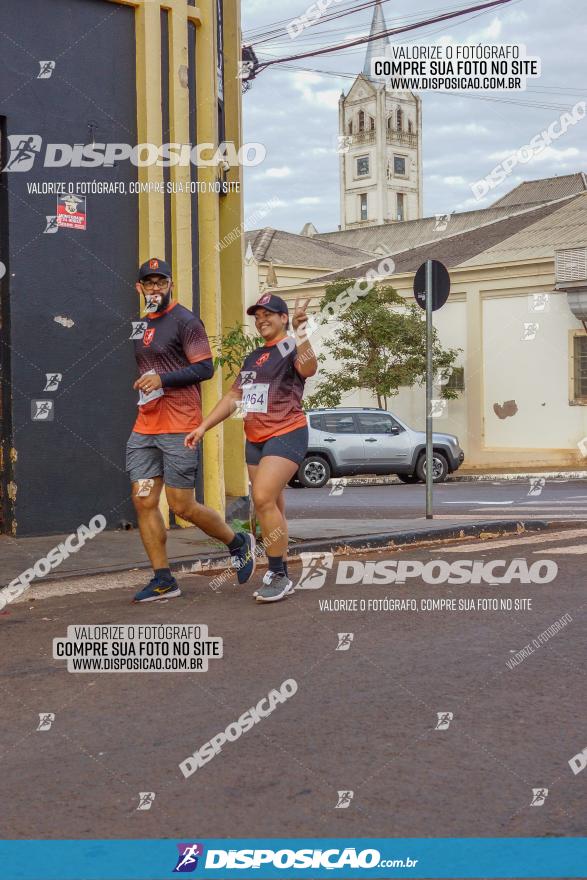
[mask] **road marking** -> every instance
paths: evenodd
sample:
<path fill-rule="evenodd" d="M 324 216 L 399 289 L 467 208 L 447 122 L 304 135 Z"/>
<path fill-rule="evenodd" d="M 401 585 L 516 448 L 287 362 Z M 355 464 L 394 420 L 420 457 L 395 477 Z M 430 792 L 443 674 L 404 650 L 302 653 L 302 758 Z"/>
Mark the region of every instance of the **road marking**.
<path fill-rule="evenodd" d="M 567 539 L 575 539 L 579 537 L 587 536 L 587 528 L 581 529 L 573 529 L 546 534 L 521 536 L 516 535 L 512 535 L 510 539 L 506 539 L 498 541 L 485 541 L 481 543 L 469 544 L 463 544 L 458 547 L 444 548 L 442 552 L 463 553 L 473 552 L 492 549 L 491 550 L 509 547 L 513 544 L 519 545 L 538 544 Z M 549 552 L 556 552 L 554 551 L 549 548 Z"/>
<path fill-rule="evenodd" d="M 587 506 L 581 505 L 554 508 L 546 505 L 533 505 L 531 506 L 519 506 L 508 508 L 507 512 L 536 513 L 547 512 L 551 510 L 554 512 L 559 513 L 564 510 L 587 513 Z M 476 512 L 477 515 L 483 515 L 487 512 L 491 513 L 495 509 L 496 511 L 501 508 L 490 508 L 483 508 Z"/>
<path fill-rule="evenodd" d="M 459 521 L 468 522 L 477 522 L 481 519 L 489 521 L 504 521 L 504 514 L 480 511 L 476 514 L 448 514 L 434 513 L 434 519 L 439 520 Z M 517 516 L 510 518 L 529 521 L 545 518 L 549 520 L 571 521 L 578 520 L 582 522 L 587 518 L 587 511 L 582 510 L 577 514 L 573 515 L 569 513 L 565 514 L 561 513 L 554 514 L 550 514 L 542 512 L 537 512 L 532 514 L 525 510 L 525 516 Z"/>
<path fill-rule="evenodd" d="M 442 504 L 470 504 L 489 505 L 493 506 L 500 505 L 510 505 L 514 503 L 514 500 L 493 502 L 487 501 L 460 501 L 443 501 Z"/>
<path fill-rule="evenodd" d="M 560 547 L 548 548 L 548 554 L 569 554 L 578 555 L 587 553 L 587 544 L 583 545 L 576 545 L 568 547 Z M 542 551 L 533 551 L 533 553 L 539 553 Z"/>

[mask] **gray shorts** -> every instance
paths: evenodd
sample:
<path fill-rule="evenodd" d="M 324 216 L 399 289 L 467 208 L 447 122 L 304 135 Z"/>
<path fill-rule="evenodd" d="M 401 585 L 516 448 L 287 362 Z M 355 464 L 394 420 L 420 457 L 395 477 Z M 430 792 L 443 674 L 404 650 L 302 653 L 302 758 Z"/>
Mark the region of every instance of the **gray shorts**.
<path fill-rule="evenodd" d="M 184 446 L 184 440 L 188 433 L 148 435 L 133 432 L 128 440 L 126 454 L 126 469 L 132 482 L 159 477 L 163 477 L 165 485 L 173 488 L 194 489 L 199 458 L 199 448 L 191 449 Z"/>

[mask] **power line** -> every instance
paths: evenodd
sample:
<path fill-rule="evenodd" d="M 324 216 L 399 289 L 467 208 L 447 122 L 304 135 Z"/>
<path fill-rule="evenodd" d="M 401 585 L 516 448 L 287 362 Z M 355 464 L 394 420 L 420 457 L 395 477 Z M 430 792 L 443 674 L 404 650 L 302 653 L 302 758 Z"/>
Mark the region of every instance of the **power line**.
<path fill-rule="evenodd" d="M 291 16 L 274 22 L 269 25 L 248 31 L 245 31 L 243 35 L 247 42 L 258 43 L 265 40 L 266 37 L 272 34 L 283 34 L 287 26 L 292 20 Z M 330 20 L 352 14 L 357 11 L 373 6 L 377 3 L 377 0 L 364 0 L 358 7 L 353 0 L 348 5 L 340 6 L 330 12 L 325 13 L 313 24 L 321 24 Z M 390 0 L 381 0 L 386 3 Z"/>
<path fill-rule="evenodd" d="M 347 16 L 373 7 L 377 4 L 378 0 L 366 0 L 358 5 L 354 4 L 352 9 L 338 9 L 323 15 L 315 24 L 321 24 Z M 261 38 L 247 38 L 251 42 L 256 46 L 271 40 L 276 36 L 282 36 L 284 29 L 283 25 L 269 32 L 265 35 L 261 35 Z M 291 24 L 292 18 L 285 21 Z M 323 32 L 320 36 L 324 36 Z M 388 0 L 383 1 L 388 3 Z"/>
<path fill-rule="evenodd" d="M 312 23 L 299 38 L 298 45 L 305 47 L 317 43 L 321 43 L 325 37 L 335 37 L 349 30 L 350 23 L 343 27 L 333 28 L 325 30 L 316 28 L 322 21 Z M 419 10 L 415 13 L 395 18 L 387 18 L 388 25 L 405 23 L 413 19 L 417 20 L 426 10 Z M 265 40 L 260 42 L 271 42 L 271 49 L 291 45 L 291 38 L 284 35 L 283 31 L 279 31 L 279 36 L 269 41 Z M 460 10 L 464 13 L 463 6 L 455 6 L 439 7 L 438 13 L 454 10 Z M 486 11 L 481 11 L 475 15 L 471 15 L 458 25 L 472 20 L 486 14 Z M 450 25 L 433 30 L 427 36 L 443 31 L 452 26 Z M 254 38 L 248 37 L 248 43 L 260 44 Z M 356 54 L 357 50 L 352 48 L 351 52 L 347 52 L 344 54 Z M 406 43 L 414 41 L 419 38 L 414 36 L 413 40 L 405 39 Z M 344 15 L 352 15 L 356 10 L 355 8 Z M 522 0 L 511 0 L 516 4 Z"/>
<path fill-rule="evenodd" d="M 262 62 L 259 67 L 259 72 L 273 65 L 315 56 L 327 54 L 389 36 L 424 27 L 438 22 L 448 20 L 469 13 L 504 5 L 513 0 L 489 0 L 489 2 L 479 4 L 475 6 L 460 10 L 446 13 L 418 22 L 401 27 L 388 29 L 372 36 L 361 37 L 345 43 L 329 46 L 319 49 Z"/>

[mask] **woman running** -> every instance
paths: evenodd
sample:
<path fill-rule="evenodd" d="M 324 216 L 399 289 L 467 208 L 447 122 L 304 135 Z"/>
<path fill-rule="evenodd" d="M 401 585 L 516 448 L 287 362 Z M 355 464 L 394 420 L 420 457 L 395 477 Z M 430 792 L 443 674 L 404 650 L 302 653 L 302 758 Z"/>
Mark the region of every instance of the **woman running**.
<path fill-rule="evenodd" d="M 308 442 L 307 420 L 301 405 L 305 381 L 317 372 L 317 360 L 305 333 L 308 300 L 295 304 L 292 322 L 295 339 L 286 334 L 289 327 L 289 311 L 286 302 L 276 295 L 264 294 L 246 313 L 254 316 L 257 331 L 263 338 L 265 344 L 247 356 L 233 386 L 198 427 L 185 437 L 185 446 L 194 447 L 206 432 L 230 416 L 241 402 L 246 438 L 246 459 L 256 512 L 259 520 L 269 567 L 261 587 L 254 595 L 259 602 L 279 601 L 294 590 L 287 572 L 288 535 L 283 490 L 297 471 L 307 452 Z"/>

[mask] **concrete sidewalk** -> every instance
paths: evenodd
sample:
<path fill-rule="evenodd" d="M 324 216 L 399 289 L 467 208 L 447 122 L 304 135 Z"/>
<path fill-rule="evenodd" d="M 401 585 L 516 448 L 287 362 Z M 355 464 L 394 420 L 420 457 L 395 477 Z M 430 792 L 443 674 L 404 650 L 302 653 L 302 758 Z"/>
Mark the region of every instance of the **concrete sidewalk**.
<path fill-rule="evenodd" d="M 322 551 L 346 547 L 369 547 L 386 546 L 392 542 L 397 545 L 492 532 L 514 532 L 522 526 L 526 531 L 548 528 L 548 522 L 540 520 L 511 519 L 504 516 L 503 520 L 480 520 L 463 524 L 463 520 L 414 518 L 378 519 L 307 519 L 290 521 L 290 555 L 294 556 L 303 551 Z M 107 531 L 88 541 L 80 551 L 72 555 L 42 580 L 47 581 L 88 575 L 150 568 L 138 530 L 125 531 Z M 6 586 L 24 571 L 30 568 L 67 537 L 54 535 L 16 539 L 0 535 L 0 587 Z M 172 569 L 185 571 L 209 560 L 220 563 L 227 558 L 226 548 L 211 540 L 196 527 L 173 530 L 168 533 L 168 548 Z"/>

